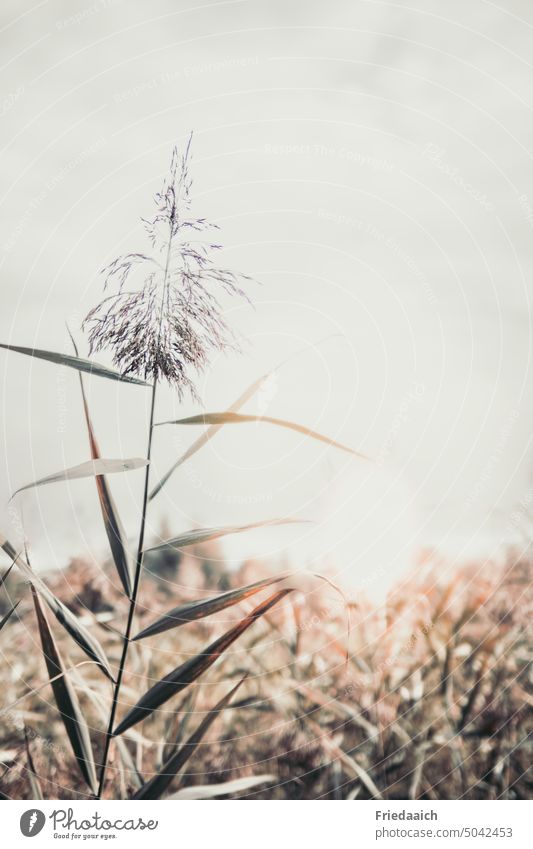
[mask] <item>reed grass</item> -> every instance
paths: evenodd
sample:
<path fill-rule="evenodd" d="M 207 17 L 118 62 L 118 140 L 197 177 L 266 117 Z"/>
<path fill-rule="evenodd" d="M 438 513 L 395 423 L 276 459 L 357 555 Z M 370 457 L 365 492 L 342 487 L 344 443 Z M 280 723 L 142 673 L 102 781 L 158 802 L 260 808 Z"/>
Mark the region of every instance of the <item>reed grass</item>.
<path fill-rule="evenodd" d="M 18 488 L 12 495 L 81 478 L 94 478 L 113 563 L 124 591 L 123 605 L 116 605 L 126 623 L 107 629 L 105 648 L 94 634 L 98 622 L 85 623 L 31 567 L 27 552 L 23 555 L 5 536 L 0 539 L 3 550 L 31 589 L 42 650 L 55 703 L 80 774 L 89 793 L 98 798 L 125 793 L 137 799 L 154 797 L 168 789 L 218 715 L 229 708 L 237 686 L 216 703 L 183 746 L 169 756 L 155 776 L 144 780 L 136 766 L 134 781 L 131 766 L 136 761 L 122 738 L 201 678 L 237 641 L 291 595 L 298 586 L 294 579 L 275 577 L 175 607 L 133 636 L 146 555 L 152 551 L 145 543 L 149 504 L 184 459 L 180 457 L 150 493 L 150 465 L 156 426 L 167 422 L 156 422 L 157 388 L 165 380 L 180 399 L 186 391 L 197 399 L 196 378 L 208 365 L 211 352 L 238 348 L 234 335 L 224 320 L 220 299 L 222 295 L 247 297 L 244 289 L 250 278 L 218 265 L 213 257 L 221 247 L 206 235 L 217 226 L 192 214 L 191 136 L 182 155 L 174 149 L 169 172 L 155 198 L 156 212 L 145 224 L 150 250 L 117 257 L 104 270 L 106 295 L 83 322 L 89 336 L 90 354 L 110 349 L 115 369 L 80 356 L 73 336 L 74 355 L 9 344 L 0 345 L 5 350 L 78 371 L 82 409 L 88 436 L 90 458 L 71 467 L 47 474 Z M 169 671 L 167 667 L 143 694 L 136 696 L 126 714 L 117 722 L 118 707 L 127 692 L 128 665 L 133 645 L 149 636 L 189 624 L 241 604 L 256 593 L 269 590 L 269 594 L 218 637 Z M 133 384 L 139 392 L 149 388 L 149 415 L 145 458 L 102 458 L 83 383 L 87 375 Z M 107 476 L 143 469 L 143 482 L 136 551 L 133 558 Z M 208 425 L 207 429 L 189 450 L 186 460 L 206 443 L 220 427 L 257 419 L 235 411 L 262 385 L 256 380 L 227 411 L 174 421 L 174 425 Z M 191 530 L 162 544 L 165 549 L 178 550 L 257 527 L 291 523 L 290 517 L 261 519 L 253 524 Z M 68 636 L 112 686 L 111 701 L 98 691 L 86 671 L 70 667 L 59 648 L 60 635 Z M 289 429 L 337 449 L 359 453 L 300 424 L 264 416 L 265 423 Z M 122 763 L 118 786 L 107 787 L 108 768 L 113 744 Z M 92 726 L 81 707 L 77 690 L 84 692 L 99 714 L 99 721 Z M 0 621 L 0 631 L 14 622 L 20 598 Z M 25 740 L 33 792 L 37 791 L 32 752 Z M 47 618 L 43 602 L 52 613 L 61 630 L 56 633 Z M 153 681 L 153 677 L 136 675 L 136 680 Z M 144 648 L 136 656 L 147 657 Z"/>

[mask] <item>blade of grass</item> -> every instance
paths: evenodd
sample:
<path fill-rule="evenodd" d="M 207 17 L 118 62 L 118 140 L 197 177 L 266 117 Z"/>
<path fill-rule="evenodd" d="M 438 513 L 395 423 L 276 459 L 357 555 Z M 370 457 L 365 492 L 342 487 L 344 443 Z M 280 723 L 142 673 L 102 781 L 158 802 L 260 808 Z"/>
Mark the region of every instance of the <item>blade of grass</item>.
<path fill-rule="evenodd" d="M 331 334 L 318 342 L 304 346 L 282 361 L 270 371 L 264 374 L 247 387 L 243 393 L 237 398 L 229 408 L 227 412 L 236 412 L 250 399 L 256 394 L 266 380 L 281 370 L 283 366 L 299 355 L 340 334 Z M 152 490 L 149 495 L 149 500 L 153 499 L 161 490 L 175 471 L 213 438 L 223 425 L 211 425 L 202 434 L 175 462 Z"/>
<path fill-rule="evenodd" d="M 307 523 L 307 520 L 285 519 L 272 519 L 241 526 L 229 526 L 216 528 L 196 529 L 185 533 L 179 536 L 146 549 L 144 553 L 168 549 L 169 548 L 176 549 L 217 539 L 227 535 L 241 533 L 246 531 L 264 527 L 301 523 Z"/>
<path fill-rule="evenodd" d="M 347 717 L 362 729 L 368 737 L 369 740 L 377 740 L 379 736 L 379 729 L 371 723 L 360 713 L 350 706 L 341 701 L 337 698 L 326 696 L 318 689 L 294 679 L 289 682 L 294 689 L 300 692 L 311 702 L 322 708 L 329 710 L 335 715 L 342 719 Z"/>
<path fill-rule="evenodd" d="M 105 724 L 108 718 L 106 708 L 100 692 L 96 692 L 92 685 L 87 685 L 77 667 L 64 671 L 70 673 L 71 679 L 75 685 L 78 691 L 82 691 L 90 702 L 93 704 L 101 720 Z M 130 785 L 135 788 L 141 787 L 143 780 L 137 769 L 133 758 L 124 739 L 118 737 L 116 741 L 117 746 L 117 750 Z"/>
<path fill-rule="evenodd" d="M 97 664 L 112 682 L 114 679 L 105 654 L 100 644 L 92 635 L 79 621 L 75 614 L 66 607 L 54 594 L 40 577 L 36 575 L 31 567 L 22 556 L 18 555 L 11 543 L 0 534 L 0 546 L 14 562 L 20 570 L 29 584 L 35 587 L 56 618 L 89 658 Z"/>
<path fill-rule="evenodd" d="M 349 649 L 351 630 L 351 618 L 350 605 L 345 594 L 339 586 L 329 578 L 319 573 L 312 573 L 315 577 L 330 586 L 342 599 L 346 613 L 346 646 L 344 652 L 346 665 L 348 664 L 349 658 Z"/>
<path fill-rule="evenodd" d="M 321 740 L 329 751 L 345 765 L 365 786 L 369 792 L 372 798 L 383 800 L 383 796 L 372 778 L 365 769 L 336 743 L 328 732 L 324 732 L 317 723 L 307 717 L 307 722 L 317 735 L 317 739 Z"/>
<path fill-rule="evenodd" d="M 28 772 L 30 784 L 32 792 L 32 799 L 43 800 L 43 795 L 42 790 L 32 757 L 29 742 L 27 728 L 24 724 L 24 732 L 26 753 L 28 765 Z"/>
<path fill-rule="evenodd" d="M 265 588 L 286 579 L 288 575 L 283 575 L 275 578 L 264 579 L 243 587 L 225 592 L 207 599 L 194 601 L 174 608 L 158 619 L 134 637 L 134 641 L 178 627 L 183 624 L 207 617 L 238 603 L 243 600 L 248 598 Z"/>
<path fill-rule="evenodd" d="M 20 599 L 16 604 L 12 606 L 11 610 L 4 616 L 0 622 L 0 631 L 3 629 L 20 603 Z"/>
<path fill-rule="evenodd" d="M 24 701 L 33 697 L 42 689 L 43 689 L 53 682 L 48 678 L 44 682 L 33 686 L 17 699 L 6 706 L 0 709 L 0 716 L 5 715 L 11 710 L 16 707 Z M 65 670 L 65 674 L 75 671 L 79 667 L 92 663 L 92 661 L 83 661 L 80 663 L 66 668 Z M 61 677 L 64 673 L 61 673 L 61 675 L 56 677 Z"/>
<path fill-rule="evenodd" d="M 7 579 L 14 565 L 13 561 L 10 566 L 8 568 L 5 573 L 0 579 L 0 588 L 1 588 Z"/>
<path fill-rule="evenodd" d="M 147 782 L 134 794 L 133 799 L 160 799 L 169 786 L 173 779 L 194 753 L 199 744 L 216 718 L 226 707 L 245 679 L 243 677 L 207 714 L 198 727 L 178 751 L 167 760 L 159 772 Z"/>
<path fill-rule="evenodd" d="M 169 800 L 190 800 L 213 799 L 222 796 L 231 795 L 253 789 L 263 784 L 269 784 L 277 782 L 279 780 L 275 775 L 267 774 L 245 777 L 210 785 L 199 785 L 182 788 L 176 793 L 169 797 Z"/>
<path fill-rule="evenodd" d="M 162 489 L 176 469 L 188 460 L 213 438 L 223 425 L 212 425 L 206 429 L 202 435 L 186 450 L 170 468 L 151 491 L 148 500 L 152 500 Z M 261 376 L 258 380 L 254 381 L 230 407 L 228 412 L 236 412 L 257 392 L 263 383 L 273 372 Z"/>
<path fill-rule="evenodd" d="M 57 482 L 116 473 L 120 473 L 134 470 L 148 466 L 148 461 L 142 458 L 114 459 L 101 459 L 91 460 L 66 469 L 54 474 L 45 477 L 21 487 L 13 493 L 12 498 L 22 491 L 43 485 Z"/>
<path fill-rule="evenodd" d="M 128 546 L 126 534 L 112 496 L 106 477 L 98 474 L 95 478 L 102 516 L 114 563 L 126 595 L 130 597 L 132 588 L 131 565 L 131 558 Z M 79 379 L 85 418 L 88 433 L 90 449 L 93 460 L 102 459 L 90 415 L 82 374 L 79 372 Z M 78 357 L 78 350 L 74 338 L 68 329 L 76 355 Z"/>
<path fill-rule="evenodd" d="M 159 753 L 157 762 L 164 763 L 175 753 L 183 742 L 194 713 L 199 688 L 192 688 L 186 695 L 166 725 L 167 742 L 161 741 L 158 751 Z M 118 737 L 117 741 L 123 738 Z"/>
<path fill-rule="evenodd" d="M 123 375 L 119 372 L 95 362 L 91 360 L 81 358 L 74 356 L 46 350 L 18 346 L 0 343 L 0 348 L 7 350 L 16 352 L 53 363 L 75 369 L 82 372 L 122 382 L 146 386 L 149 385 L 145 381 L 132 377 Z"/>
<path fill-rule="evenodd" d="M 50 678 L 55 679 L 51 684 L 57 706 L 59 711 L 81 774 L 92 792 L 96 795 L 97 789 L 96 773 L 88 727 L 83 717 L 76 693 L 65 672 L 63 663 L 36 590 L 32 587 L 32 593 L 39 629 L 43 653 Z M 57 678 L 58 673 L 62 673 L 61 677 Z"/>
<path fill-rule="evenodd" d="M 221 425 L 265 422 L 283 428 L 289 429 L 363 459 L 368 460 L 367 456 L 305 426 L 286 420 L 268 416 L 246 415 L 228 411 L 224 412 L 206 413 L 181 419 L 159 422 L 154 426 L 173 425 Z"/>
<path fill-rule="evenodd" d="M 114 735 L 119 735 L 148 716 L 170 698 L 187 687 L 209 668 L 227 649 L 242 634 L 259 618 L 291 592 L 291 587 L 276 592 L 255 608 L 235 626 L 211 644 L 202 652 L 191 658 L 168 674 L 147 691 L 138 702 L 127 714 L 114 731 Z"/>

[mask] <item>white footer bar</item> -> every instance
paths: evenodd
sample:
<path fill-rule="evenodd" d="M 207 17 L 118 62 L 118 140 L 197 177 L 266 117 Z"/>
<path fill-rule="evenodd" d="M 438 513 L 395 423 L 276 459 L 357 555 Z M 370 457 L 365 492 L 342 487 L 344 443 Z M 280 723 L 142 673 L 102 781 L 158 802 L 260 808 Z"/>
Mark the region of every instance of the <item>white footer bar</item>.
<path fill-rule="evenodd" d="M 363 849 L 367 847 L 408 847 L 412 849 L 431 847 L 506 847 L 510 849 L 531 849 L 533 845 L 533 803 L 509 801 L 387 802 L 358 801 L 263 801 L 243 800 L 238 807 L 236 801 L 220 801 L 216 804 L 203 801 L 130 802 L 126 801 L 92 802 L 7 801 L 2 804 L 2 845 L 7 847 L 32 846 L 36 848 L 67 844 L 133 847 L 156 847 L 161 849 L 180 846 L 223 849 Z"/>

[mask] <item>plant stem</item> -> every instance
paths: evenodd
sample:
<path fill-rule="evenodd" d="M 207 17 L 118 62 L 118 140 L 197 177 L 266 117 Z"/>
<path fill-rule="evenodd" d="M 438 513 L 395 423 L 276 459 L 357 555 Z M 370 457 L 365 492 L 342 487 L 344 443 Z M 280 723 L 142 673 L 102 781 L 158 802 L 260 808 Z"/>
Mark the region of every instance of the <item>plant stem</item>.
<path fill-rule="evenodd" d="M 106 772 L 119 695 L 130 642 L 131 632 L 142 570 L 149 487 L 149 476 L 153 433 L 157 378 L 154 378 L 152 386 L 150 414 L 148 437 L 147 455 L 148 465 L 146 466 L 144 484 L 140 529 L 133 586 L 130 601 L 127 623 L 123 639 L 122 651 L 113 697 L 103 754 L 98 793 L 96 798 L 100 799 L 104 789 Z"/>
<path fill-rule="evenodd" d="M 133 587 L 130 599 L 130 603 L 126 628 L 123 638 L 122 652 L 114 690 L 102 761 L 97 799 L 101 798 L 104 789 L 106 772 L 112 735 L 122 680 L 128 652 L 133 621 L 142 571 L 149 490 L 150 465 L 154 424 L 155 401 L 158 378 L 156 371 L 152 385 L 147 452 L 146 458 L 148 462 L 145 472 L 140 528 Z M 165 300 L 167 296 L 173 236 L 175 235 L 175 226 L 177 211 L 175 199 L 169 221 L 169 235 L 166 254 L 158 333 L 158 346 L 160 341 L 163 323 Z"/>

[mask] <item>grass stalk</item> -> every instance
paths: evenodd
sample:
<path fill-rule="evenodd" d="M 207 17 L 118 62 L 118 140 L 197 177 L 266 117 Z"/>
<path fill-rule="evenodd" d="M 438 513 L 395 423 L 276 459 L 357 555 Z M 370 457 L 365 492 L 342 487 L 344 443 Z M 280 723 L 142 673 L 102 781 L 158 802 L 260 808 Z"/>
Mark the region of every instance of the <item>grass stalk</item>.
<path fill-rule="evenodd" d="M 154 427 L 154 418 L 158 379 L 156 373 L 153 379 L 151 394 L 150 411 L 146 457 L 148 461 L 145 472 L 140 527 L 133 585 L 130 600 L 126 627 L 123 638 L 122 651 L 113 695 L 102 760 L 97 798 L 100 799 L 104 791 L 109 753 L 124 670 L 126 664 L 142 571 L 144 552 L 144 543 L 149 496 L 150 468 Z M 169 235 L 164 274 L 158 335 L 161 335 L 172 248 L 172 240 L 176 209 L 174 205 L 170 219 Z"/>
<path fill-rule="evenodd" d="M 147 451 L 146 456 L 149 462 L 145 471 L 141 518 L 138 546 L 135 567 L 134 581 L 130 600 L 126 627 L 123 638 L 122 649 L 114 691 L 105 741 L 100 774 L 98 793 L 96 798 L 100 799 L 104 790 L 110 748 L 123 675 L 126 663 L 140 582 L 142 572 L 145 534 L 148 502 L 150 465 L 154 424 L 154 418 L 157 383 L 157 378 L 154 378 L 152 385 Z"/>

